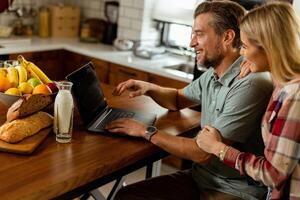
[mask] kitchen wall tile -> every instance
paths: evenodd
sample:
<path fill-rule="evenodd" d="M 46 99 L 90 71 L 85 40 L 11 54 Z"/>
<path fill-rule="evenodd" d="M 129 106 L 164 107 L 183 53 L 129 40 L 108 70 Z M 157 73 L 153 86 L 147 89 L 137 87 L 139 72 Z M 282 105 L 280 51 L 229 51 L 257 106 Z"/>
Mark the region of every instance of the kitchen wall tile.
<path fill-rule="evenodd" d="M 123 37 L 124 33 L 124 28 L 120 26 L 118 26 L 118 38 L 123 39 L 125 39 L 124 35 Z"/>
<path fill-rule="evenodd" d="M 133 0 L 134 2 L 133 3 L 133 7 L 136 8 L 143 9 L 144 5 L 144 1 L 138 0 Z"/>
<path fill-rule="evenodd" d="M 120 18 L 118 22 L 120 27 L 129 28 L 131 27 L 131 22 L 133 21 L 128 18 Z"/>
<path fill-rule="evenodd" d="M 127 6 L 131 6 L 129 7 L 133 6 L 134 0 L 121 0 L 122 4 L 122 5 Z"/>
<path fill-rule="evenodd" d="M 157 35 L 156 31 L 153 27 L 153 23 L 151 19 L 151 14 L 153 6 L 156 0 L 117 0 L 120 4 L 119 8 L 118 33 L 118 37 L 125 39 L 140 40 L 145 39 L 157 39 Z M 51 3 L 67 3 L 77 5 L 81 8 L 81 13 L 82 19 L 91 18 L 97 18 L 106 19 L 104 11 L 105 1 L 111 1 L 109 0 L 14 0 L 13 6 L 17 7 L 22 6 L 34 6 L 38 8 L 43 5 Z M 0 14 L 0 24 L 5 25 L 13 24 L 12 23 L 16 18 L 14 14 L 5 12 L 5 13 Z"/>
<path fill-rule="evenodd" d="M 138 19 L 141 17 L 141 11 L 137 9 L 128 7 L 126 7 L 125 10 L 124 16 L 127 17 L 131 18 Z"/>
<path fill-rule="evenodd" d="M 100 5 L 101 1 L 97 0 L 93 0 L 95 1 L 90 1 L 89 7 L 92 9 L 100 9 Z"/>
<path fill-rule="evenodd" d="M 90 8 L 90 2 L 88 1 L 84 1 L 83 6 L 85 8 Z"/>
<path fill-rule="evenodd" d="M 123 17 L 125 14 L 125 7 L 121 6 L 119 8 L 119 17 Z"/>
<path fill-rule="evenodd" d="M 151 40 L 156 41 L 159 35 L 153 27 L 152 18 L 151 20 L 153 6 L 156 0 L 120 0 L 120 12 L 118 24 L 122 28 L 121 31 L 118 31 L 118 37 L 126 39 L 139 40 Z M 129 21 L 123 19 L 130 19 L 131 24 L 130 27 L 127 27 Z"/>
<path fill-rule="evenodd" d="M 142 21 L 138 20 L 131 20 L 131 26 L 129 26 L 133 29 L 140 31 L 142 30 L 142 25 L 143 25 Z"/>
<path fill-rule="evenodd" d="M 141 33 L 140 31 L 136 31 L 131 29 L 124 29 L 124 30 L 123 34 L 124 38 L 133 40 L 137 40 L 137 38 L 140 38 Z"/>

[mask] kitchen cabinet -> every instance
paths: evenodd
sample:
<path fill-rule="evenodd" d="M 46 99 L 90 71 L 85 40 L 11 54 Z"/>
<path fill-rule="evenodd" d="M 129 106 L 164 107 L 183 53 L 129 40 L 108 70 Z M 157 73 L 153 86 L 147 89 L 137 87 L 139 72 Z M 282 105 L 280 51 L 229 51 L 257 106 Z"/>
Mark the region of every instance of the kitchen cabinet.
<path fill-rule="evenodd" d="M 63 75 L 65 76 L 70 73 L 79 68 L 89 61 L 89 59 L 85 56 L 75 53 L 68 51 L 63 51 L 62 61 L 63 65 Z"/>
<path fill-rule="evenodd" d="M 95 66 L 96 72 L 100 81 L 105 83 L 109 83 L 109 62 L 104 61 L 99 59 L 91 58 L 90 61 L 92 61 Z"/>
<path fill-rule="evenodd" d="M 63 72 L 64 76 L 79 68 L 90 61 L 92 61 L 95 67 L 96 72 L 100 81 L 106 83 L 108 83 L 108 76 L 109 62 L 108 62 L 98 59 L 82 55 L 68 51 L 64 51 L 63 54 L 63 58 L 64 68 Z"/>
<path fill-rule="evenodd" d="M 148 73 L 133 69 L 125 67 L 121 65 L 111 63 L 110 65 L 109 74 L 109 84 L 115 86 L 122 82 L 123 82 L 129 79 L 135 79 L 139 80 L 148 81 Z"/>
<path fill-rule="evenodd" d="M 61 50 L 54 50 L 52 51 L 30 52 L 14 54 L 9 55 L 9 59 L 17 59 L 18 55 L 22 55 L 25 59 L 34 63 L 45 72 L 50 79 L 55 80 L 61 80 L 65 79 L 65 76 L 75 70 L 82 66 L 88 62 L 91 61 L 94 63 L 96 71 L 101 82 L 108 83 L 108 69 L 109 63 L 98 59 L 85 56 L 75 53 L 69 51 Z"/>
<path fill-rule="evenodd" d="M 152 83 L 157 84 L 164 87 L 170 87 L 180 89 L 186 86 L 189 83 L 184 82 L 169 78 L 164 77 L 154 74 L 149 74 L 148 81 Z"/>
<path fill-rule="evenodd" d="M 90 57 L 82 55 L 72 52 L 64 50 L 53 50 L 51 51 L 31 52 L 12 54 L 9 55 L 9 59 L 17 59 L 17 55 L 22 55 L 25 59 L 34 63 L 40 68 L 48 75 L 50 79 L 55 80 L 61 80 L 65 79 L 65 76 L 90 61 L 94 63 L 96 71 L 100 81 L 112 85 L 116 86 L 120 83 L 129 79 L 134 79 L 146 81 L 167 87 L 181 88 L 185 87 L 188 83 L 165 77 L 150 73 L 145 72 L 109 62 L 95 58 Z"/>
<path fill-rule="evenodd" d="M 124 81 L 125 81 L 129 79 L 134 79 L 146 81 L 162 86 L 167 87 L 171 87 L 179 89 L 185 87 L 188 83 L 180 81 L 170 78 L 160 76 L 155 74 L 149 73 L 148 73 L 134 69 L 129 68 L 124 66 L 111 63 L 110 62 L 109 77 L 109 84 L 115 86 Z"/>

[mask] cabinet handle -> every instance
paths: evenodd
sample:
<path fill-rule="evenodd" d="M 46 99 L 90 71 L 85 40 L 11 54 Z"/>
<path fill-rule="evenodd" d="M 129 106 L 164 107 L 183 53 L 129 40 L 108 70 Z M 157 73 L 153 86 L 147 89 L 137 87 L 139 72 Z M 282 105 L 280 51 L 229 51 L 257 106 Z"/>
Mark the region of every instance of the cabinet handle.
<path fill-rule="evenodd" d="M 133 72 L 129 72 L 121 69 L 119 69 L 120 72 L 127 75 L 136 77 L 137 75 L 137 74 Z"/>

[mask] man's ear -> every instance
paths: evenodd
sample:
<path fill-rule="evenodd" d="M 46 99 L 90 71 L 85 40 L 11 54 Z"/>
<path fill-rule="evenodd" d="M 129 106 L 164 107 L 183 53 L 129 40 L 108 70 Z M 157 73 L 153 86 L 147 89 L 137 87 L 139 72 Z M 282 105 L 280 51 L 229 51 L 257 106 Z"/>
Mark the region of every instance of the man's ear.
<path fill-rule="evenodd" d="M 228 29 L 228 30 L 224 32 L 224 36 L 223 41 L 224 39 L 224 44 L 226 44 L 226 46 L 231 45 L 231 47 L 233 43 L 236 35 L 235 34 L 234 30 L 230 29 Z"/>

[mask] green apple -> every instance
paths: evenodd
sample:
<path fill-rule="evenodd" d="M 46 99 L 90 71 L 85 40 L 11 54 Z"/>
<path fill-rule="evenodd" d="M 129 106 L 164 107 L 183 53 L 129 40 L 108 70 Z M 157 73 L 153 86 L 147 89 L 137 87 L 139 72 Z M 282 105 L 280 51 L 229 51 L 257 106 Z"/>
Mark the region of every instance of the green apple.
<path fill-rule="evenodd" d="M 36 88 L 36 86 L 41 84 L 41 81 L 39 79 L 35 78 L 31 78 L 26 82 L 28 83 L 34 88 L 35 86 Z"/>

